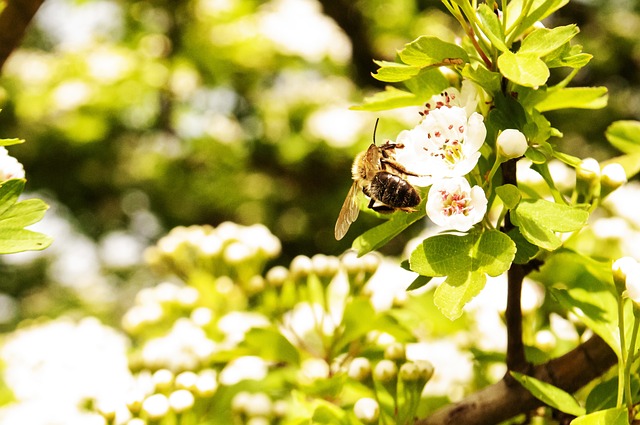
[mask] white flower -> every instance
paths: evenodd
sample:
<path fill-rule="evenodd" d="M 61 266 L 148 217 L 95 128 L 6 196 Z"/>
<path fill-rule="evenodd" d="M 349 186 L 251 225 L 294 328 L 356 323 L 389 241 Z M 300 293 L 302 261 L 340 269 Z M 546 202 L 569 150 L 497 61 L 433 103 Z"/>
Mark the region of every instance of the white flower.
<path fill-rule="evenodd" d="M 516 158 L 523 156 L 528 147 L 528 144 L 525 135 L 517 129 L 506 129 L 498 135 L 496 142 L 500 155 L 507 159 Z"/>
<path fill-rule="evenodd" d="M 403 131 L 398 136 L 396 142 L 405 146 L 396 150 L 396 160 L 412 173 L 438 178 L 463 176 L 470 172 L 476 165 L 480 156 L 479 150 L 485 140 L 486 130 L 483 120 L 483 116 L 475 112 L 468 118 L 464 108 L 456 106 L 438 108 L 430 111 L 419 125 L 412 129 Z M 408 180 L 413 184 L 420 186 L 427 185 L 431 182 L 423 177 L 415 177 L 409 176 Z"/>
<path fill-rule="evenodd" d="M 11 179 L 20 179 L 25 178 L 25 172 L 22 164 L 15 158 L 9 155 L 7 149 L 3 147 L 0 147 L 0 181 L 5 181 Z"/>
<path fill-rule="evenodd" d="M 374 398 L 363 397 L 356 401 L 354 408 L 354 413 L 357 418 L 361 421 L 368 424 L 371 423 L 377 423 L 379 416 L 380 412 L 380 408 L 378 403 Z"/>
<path fill-rule="evenodd" d="M 464 108 L 468 117 L 470 116 L 475 112 L 480 101 L 480 96 L 475 84 L 468 80 L 463 80 L 460 91 L 454 87 L 451 87 L 439 94 L 431 97 L 429 101 L 424 104 L 425 108 L 421 113 L 422 116 L 427 115 L 431 111 L 438 108 L 455 106 Z"/>
<path fill-rule="evenodd" d="M 482 220 L 487 210 L 487 200 L 484 192 L 481 187 L 477 186 L 471 188 L 466 179 L 459 177 L 458 178 L 444 179 L 436 181 L 432 186 L 429 191 L 426 207 L 427 214 L 434 223 L 439 226 L 460 231 L 467 231 L 475 224 Z"/>

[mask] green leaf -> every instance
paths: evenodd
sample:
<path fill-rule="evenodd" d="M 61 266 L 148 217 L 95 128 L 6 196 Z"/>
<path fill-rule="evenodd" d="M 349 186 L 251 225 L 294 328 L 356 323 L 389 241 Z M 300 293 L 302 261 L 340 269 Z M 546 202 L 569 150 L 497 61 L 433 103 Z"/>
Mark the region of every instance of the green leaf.
<path fill-rule="evenodd" d="M 608 141 L 615 147 L 624 153 L 640 153 L 640 121 L 628 120 L 622 120 L 612 123 L 606 130 L 605 135 Z"/>
<path fill-rule="evenodd" d="M 537 246 L 532 244 L 523 237 L 517 226 L 508 232 L 509 237 L 513 240 L 516 246 L 516 253 L 514 259 L 514 263 L 519 264 L 526 264 L 532 259 L 536 257 L 540 250 Z"/>
<path fill-rule="evenodd" d="M 577 418 L 571 421 L 570 425 L 629 425 L 628 412 L 625 407 L 620 407 L 596 412 L 583 416 Z"/>
<path fill-rule="evenodd" d="M 506 184 L 495 188 L 496 193 L 500 198 L 508 209 L 514 209 L 521 200 L 521 195 L 519 189 L 514 185 L 510 184 Z"/>
<path fill-rule="evenodd" d="M 13 179 L 5 182 L 0 186 L 0 254 L 7 254 L 21 252 L 29 250 L 41 250 L 49 246 L 52 242 L 51 238 L 43 234 L 24 229 L 23 228 L 41 220 L 48 207 L 42 200 L 32 199 L 16 202 L 24 189 L 25 179 Z"/>
<path fill-rule="evenodd" d="M 367 231 L 355 239 L 351 247 L 358 252 L 359 257 L 383 246 L 409 226 L 426 215 L 423 202 L 418 211 L 412 213 L 398 212 L 394 213 L 390 219 L 379 225 Z"/>
<path fill-rule="evenodd" d="M 570 0 L 533 0 L 533 4 L 530 8 L 530 12 L 524 17 L 519 27 L 521 29 L 520 33 L 530 28 L 535 22 L 540 21 L 555 11 L 567 4 Z M 508 16 L 509 18 L 508 27 L 512 26 L 514 22 L 513 21 L 519 18 L 522 12 L 523 4 L 529 0 L 513 0 L 508 3 Z"/>
<path fill-rule="evenodd" d="M 244 344 L 253 349 L 261 357 L 268 361 L 283 362 L 294 364 L 299 364 L 300 358 L 298 350 L 279 332 L 275 329 L 265 328 L 252 328 L 245 334 Z"/>
<path fill-rule="evenodd" d="M 559 204 L 542 199 L 536 200 L 522 200 L 518 205 L 511 213 L 512 222 L 519 227 L 521 233 L 528 241 L 542 248 L 552 251 L 558 248 L 562 245 L 562 241 L 556 234 L 556 232 L 570 232 L 579 230 L 585 225 L 589 215 L 587 211 L 565 205 Z"/>
<path fill-rule="evenodd" d="M 545 56 L 553 51 L 562 47 L 578 33 L 580 29 L 574 24 L 557 27 L 551 29 L 547 28 L 538 28 L 533 31 L 523 40 L 518 53 L 532 53 L 540 57 Z"/>
<path fill-rule="evenodd" d="M 410 257 L 411 269 L 425 276 L 447 276 L 446 280 L 437 288 L 434 298 L 435 303 L 445 316 L 452 320 L 460 316 L 464 305 L 480 292 L 486 282 L 486 274 L 497 276 L 508 270 L 515 255 L 515 244 L 508 236 L 496 230 L 476 232 L 461 236 L 450 234 L 441 234 L 425 239 L 421 245 L 413 251 Z"/>
<path fill-rule="evenodd" d="M 513 82 L 526 87 L 538 87 L 544 85 L 549 77 L 550 73 L 546 64 L 534 53 L 514 53 L 507 51 L 498 56 L 498 67 L 504 76 Z"/>
<path fill-rule="evenodd" d="M 418 75 L 408 80 L 404 81 L 405 86 L 422 101 L 440 93 L 451 86 L 451 82 L 442 74 L 438 68 L 428 68 L 422 70 Z"/>
<path fill-rule="evenodd" d="M 465 275 L 461 274 L 451 275 L 437 287 L 434 296 L 434 303 L 448 320 L 455 320 L 461 316 L 465 305 L 481 292 L 486 283 L 486 276 L 483 272 L 473 271 Z"/>
<path fill-rule="evenodd" d="M 422 103 L 422 100 L 418 98 L 415 94 L 401 90 L 391 86 L 387 86 L 384 91 L 375 93 L 375 94 L 369 97 L 365 98 L 363 104 L 350 107 L 351 110 L 370 111 L 379 111 L 418 105 Z"/>
<path fill-rule="evenodd" d="M 480 63 L 475 63 L 471 64 L 466 64 L 462 70 L 462 76 L 474 82 L 483 88 L 488 93 L 498 93 L 500 89 L 501 74 L 497 72 L 489 71 L 485 66 Z"/>
<path fill-rule="evenodd" d="M 400 63 L 374 60 L 375 63 L 381 67 L 373 75 L 377 80 L 385 82 L 398 82 L 407 80 L 415 76 L 420 72 L 421 68 Z"/>
<path fill-rule="evenodd" d="M 589 393 L 586 399 L 585 406 L 588 413 L 590 413 L 615 407 L 617 402 L 618 377 L 616 376 L 603 382 L 598 383 Z M 640 389 L 640 383 L 637 376 L 632 374 L 631 377 L 631 391 L 633 403 L 637 402 Z"/>
<path fill-rule="evenodd" d="M 503 27 L 498 17 L 490 7 L 484 3 L 479 5 L 477 10 L 480 21 L 482 25 L 482 30 L 487 37 L 497 49 L 503 52 L 509 50 L 505 43 L 505 36 Z"/>
<path fill-rule="evenodd" d="M 538 111 L 543 112 L 554 110 L 571 108 L 588 109 L 600 109 L 607 105 L 608 96 L 606 87 L 572 87 L 568 88 L 563 88 L 556 90 L 549 90 L 546 97 L 534 106 Z"/>
<path fill-rule="evenodd" d="M 461 65 L 470 61 L 465 49 L 455 44 L 443 41 L 437 37 L 431 36 L 422 36 L 408 44 L 397 53 L 403 63 L 416 67 L 423 68 L 429 66 L 437 66 L 453 64 Z"/>
<path fill-rule="evenodd" d="M 547 405 L 568 414 L 580 416 L 585 414 L 585 410 L 572 395 L 561 389 L 550 384 L 529 376 L 519 373 L 511 371 L 510 374 L 515 379 L 535 397 Z"/>
<path fill-rule="evenodd" d="M 0 146 L 7 146 L 24 143 L 25 141 L 24 139 L 12 138 L 8 139 L 0 139 Z"/>
<path fill-rule="evenodd" d="M 26 180 L 22 179 L 12 179 L 0 184 L 0 215 L 7 211 L 9 208 L 15 204 L 23 190 Z"/>
<path fill-rule="evenodd" d="M 545 265 L 541 270 L 541 274 L 550 274 L 550 278 L 554 283 L 550 285 L 548 290 L 563 308 L 573 313 L 590 329 L 604 340 L 619 357 L 620 355 L 620 342 L 618 326 L 618 299 L 612 281 L 610 261 L 599 262 L 569 250 L 563 249 L 556 252 L 546 260 Z M 633 321 L 630 310 L 628 316 L 631 324 Z M 556 286 L 555 282 L 563 282 Z"/>
<path fill-rule="evenodd" d="M 339 353 L 345 346 L 363 336 L 375 327 L 376 312 L 368 299 L 356 299 L 346 305 L 343 315 L 342 324 L 339 337 L 335 341 L 332 348 L 334 354 Z"/>
<path fill-rule="evenodd" d="M 406 290 L 409 291 L 421 288 L 422 287 L 429 283 L 432 279 L 432 277 L 428 276 L 418 275 L 412 282 Z"/>

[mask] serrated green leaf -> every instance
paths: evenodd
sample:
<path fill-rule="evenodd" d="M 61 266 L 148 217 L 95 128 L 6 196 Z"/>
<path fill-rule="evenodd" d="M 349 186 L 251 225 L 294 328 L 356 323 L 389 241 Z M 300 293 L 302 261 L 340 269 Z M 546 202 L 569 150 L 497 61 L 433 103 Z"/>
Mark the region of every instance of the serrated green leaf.
<path fill-rule="evenodd" d="M 22 179 L 12 179 L 4 182 L 0 184 L 0 215 L 2 214 L 12 206 L 15 204 L 23 190 L 26 180 Z"/>
<path fill-rule="evenodd" d="M 400 59 L 406 64 L 421 68 L 429 66 L 438 66 L 450 64 L 462 65 L 470 61 L 465 49 L 455 44 L 446 42 L 434 36 L 422 36 L 417 39 L 407 44 L 403 49 L 398 52 Z"/>
<path fill-rule="evenodd" d="M 405 86 L 422 101 L 440 93 L 451 86 L 451 82 L 442 74 L 438 68 L 425 68 L 418 75 L 408 80 L 404 81 Z"/>
<path fill-rule="evenodd" d="M 475 63 L 471 64 L 466 64 L 462 70 L 462 76 L 474 82 L 484 89 L 488 93 L 496 93 L 500 91 L 501 74 L 497 72 L 489 71 L 486 67 L 479 63 Z"/>
<path fill-rule="evenodd" d="M 411 268 L 422 275 L 429 276 L 447 276 L 447 278 L 436 290 L 434 302 L 446 317 L 453 320 L 461 315 L 463 307 L 482 290 L 486 281 L 486 274 L 497 276 L 508 270 L 515 255 L 515 244 L 508 236 L 496 230 L 476 232 L 461 236 L 450 234 L 441 234 L 425 239 L 422 245 L 412 252 L 410 259 Z"/>
<path fill-rule="evenodd" d="M 379 225 L 367 231 L 355 239 L 351 247 L 358 252 L 358 257 L 377 249 L 384 245 L 399 234 L 405 229 L 416 221 L 424 217 L 426 214 L 423 201 L 418 211 L 412 213 L 398 212 L 394 213 L 390 219 Z"/>
<path fill-rule="evenodd" d="M 49 207 L 45 202 L 39 199 L 28 199 L 14 204 L 0 215 L 0 226 L 11 228 L 24 228 L 41 220 Z"/>
<path fill-rule="evenodd" d="M 415 94 L 401 90 L 391 86 L 387 86 L 384 91 L 375 93 L 375 94 L 369 97 L 365 98 L 363 104 L 350 107 L 351 110 L 370 111 L 379 111 L 418 105 L 422 103 L 422 100 L 418 98 Z"/>
<path fill-rule="evenodd" d="M 547 405 L 568 414 L 580 416 L 585 414 L 585 410 L 572 395 L 561 389 L 550 384 L 529 376 L 519 373 L 511 371 L 511 376 L 517 381 L 535 397 Z"/>
<path fill-rule="evenodd" d="M 447 279 L 438 286 L 434 294 L 434 303 L 442 313 L 446 317 L 450 320 L 455 320 L 461 316 L 465 305 L 477 295 L 479 294 L 486 284 L 486 275 L 481 272 L 476 271 L 466 274 L 462 274 L 448 275 Z"/>
<path fill-rule="evenodd" d="M 245 335 L 243 344 L 252 349 L 261 357 L 269 361 L 280 362 L 284 362 L 292 364 L 299 364 L 300 360 L 300 356 L 298 351 L 281 333 L 274 329 L 268 328 L 251 328 Z"/>
<path fill-rule="evenodd" d="M 524 38 L 518 53 L 532 53 L 540 57 L 545 56 L 553 51 L 562 47 L 578 33 L 580 29 L 574 24 L 565 26 L 561 26 L 553 28 L 537 28 Z"/>
<path fill-rule="evenodd" d="M 17 144 L 21 144 L 25 142 L 25 140 L 24 139 L 14 138 L 9 138 L 5 139 L 0 139 L 0 146 L 8 146 Z"/>
<path fill-rule="evenodd" d="M 496 193 L 500 198 L 504 204 L 508 209 L 512 209 L 516 207 L 522 197 L 519 190 L 515 185 L 510 184 L 506 184 L 495 188 Z"/>
<path fill-rule="evenodd" d="M 545 98 L 534 106 L 538 111 L 543 112 L 554 110 L 571 108 L 586 109 L 599 109 L 607 106 L 608 96 L 606 87 L 572 87 L 555 90 L 549 90 Z"/>
<path fill-rule="evenodd" d="M 538 87 L 544 85 L 549 77 L 550 73 L 546 64 L 534 53 L 514 53 L 507 51 L 498 56 L 498 67 L 504 76 L 511 81 L 526 87 Z"/>
<path fill-rule="evenodd" d="M 588 211 L 552 202 L 542 199 L 536 200 L 522 200 L 518 205 L 516 209 L 512 210 L 511 215 L 512 222 L 519 227 L 521 233 L 531 243 L 545 249 L 552 251 L 558 248 L 562 245 L 562 241 L 556 234 L 556 232 L 570 232 L 579 230 L 585 225 L 589 215 Z"/>
<path fill-rule="evenodd" d="M 421 68 L 400 63 L 374 60 L 375 63 L 380 67 L 376 72 L 371 75 L 379 81 L 388 82 L 399 82 L 407 80 L 415 76 L 420 72 Z"/>
<path fill-rule="evenodd" d="M 0 222 L 0 254 L 9 254 L 33 250 L 41 250 L 47 248 L 52 243 L 53 239 L 46 235 L 28 230 L 24 229 L 8 229 L 2 228 L 2 224 Z"/>
<path fill-rule="evenodd" d="M 609 143 L 624 153 L 640 153 L 640 121 L 630 120 L 622 120 L 612 123 L 606 130 L 605 135 Z"/>
<path fill-rule="evenodd" d="M 490 7 L 484 3 L 479 5 L 477 11 L 482 27 L 484 33 L 497 49 L 503 52 L 509 50 L 505 43 L 505 36 L 503 27 L 498 17 Z"/>
<path fill-rule="evenodd" d="M 583 416 L 578 417 L 571 421 L 570 425 L 629 425 L 628 412 L 625 407 L 609 409 L 596 412 Z"/>

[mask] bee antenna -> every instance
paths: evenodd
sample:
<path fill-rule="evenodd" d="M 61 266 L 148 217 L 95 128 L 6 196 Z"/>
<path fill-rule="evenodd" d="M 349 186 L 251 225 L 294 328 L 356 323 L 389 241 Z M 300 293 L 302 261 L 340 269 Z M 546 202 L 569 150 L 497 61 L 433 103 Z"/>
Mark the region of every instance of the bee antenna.
<path fill-rule="evenodd" d="M 373 135 L 373 144 L 376 145 L 376 132 L 379 121 L 379 118 L 377 118 L 374 126 Z"/>

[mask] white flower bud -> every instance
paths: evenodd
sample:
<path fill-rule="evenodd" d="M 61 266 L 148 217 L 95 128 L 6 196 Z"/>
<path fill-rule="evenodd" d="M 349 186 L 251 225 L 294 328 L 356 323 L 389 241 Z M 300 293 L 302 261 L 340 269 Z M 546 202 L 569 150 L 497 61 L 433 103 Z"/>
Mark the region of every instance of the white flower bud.
<path fill-rule="evenodd" d="M 170 370 L 166 369 L 160 369 L 153 373 L 152 379 L 156 389 L 162 391 L 167 389 L 173 382 L 174 378 L 174 374 Z"/>
<path fill-rule="evenodd" d="M 279 287 L 285 282 L 288 277 L 289 273 L 288 269 L 282 266 L 275 266 L 269 270 L 266 274 L 266 279 L 269 284 L 274 287 Z"/>
<path fill-rule="evenodd" d="M 187 390 L 182 389 L 174 391 L 170 394 L 169 399 L 169 404 L 171 408 L 174 412 L 179 413 L 183 412 L 193 407 L 195 399 L 192 393 Z"/>
<path fill-rule="evenodd" d="M 626 288 L 627 276 L 634 273 L 638 268 L 638 262 L 632 257 L 627 256 L 617 259 L 612 265 L 612 271 L 614 282 L 619 294 L 621 294 Z"/>
<path fill-rule="evenodd" d="M 576 168 L 577 177 L 582 180 L 589 181 L 599 181 L 601 173 L 600 168 L 598 161 L 593 158 L 584 158 L 581 162 Z"/>
<path fill-rule="evenodd" d="M 360 399 L 355 403 L 354 408 L 354 413 L 357 418 L 361 421 L 367 424 L 377 423 L 379 416 L 380 412 L 380 408 L 378 402 L 372 398 L 365 397 Z"/>
<path fill-rule="evenodd" d="M 421 373 L 419 368 L 414 362 L 408 362 L 401 365 L 399 371 L 399 375 L 400 379 L 407 382 L 411 382 L 418 381 L 421 377 Z"/>
<path fill-rule="evenodd" d="M 159 419 L 163 417 L 168 413 L 169 409 L 169 402 L 166 396 L 162 394 L 153 394 L 144 400 L 142 404 L 142 410 L 152 419 Z"/>
<path fill-rule="evenodd" d="M 398 369 L 396 365 L 393 361 L 385 359 L 380 361 L 375 367 L 374 370 L 373 375 L 376 380 L 382 382 L 387 382 L 392 380 L 397 377 Z"/>
<path fill-rule="evenodd" d="M 496 143 L 500 155 L 506 159 L 517 158 L 523 156 L 527 149 L 528 145 L 525 135 L 517 129 L 506 129 L 499 134 L 497 138 Z"/>
<path fill-rule="evenodd" d="M 175 379 L 175 385 L 180 388 L 191 390 L 195 388 L 198 377 L 194 372 L 190 371 L 186 371 L 177 375 Z"/>
<path fill-rule="evenodd" d="M 397 360 L 403 360 L 406 358 L 405 353 L 405 348 L 403 344 L 398 342 L 394 342 L 386 347 L 384 351 L 384 358 L 390 360 L 396 361 Z"/>
<path fill-rule="evenodd" d="M 627 178 L 626 173 L 624 169 L 621 164 L 617 163 L 609 163 L 602 168 L 601 173 L 601 196 L 603 197 L 607 195 L 618 188 L 623 185 L 627 182 Z"/>
<path fill-rule="evenodd" d="M 355 357 L 351 362 L 348 369 L 348 376 L 353 379 L 358 381 L 362 381 L 371 375 L 371 364 L 368 358 L 362 357 Z"/>
<path fill-rule="evenodd" d="M 217 373 L 214 369 L 205 369 L 199 373 L 197 380 L 195 384 L 195 390 L 198 395 L 202 397 L 209 397 L 215 394 L 218 388 Z"/>

